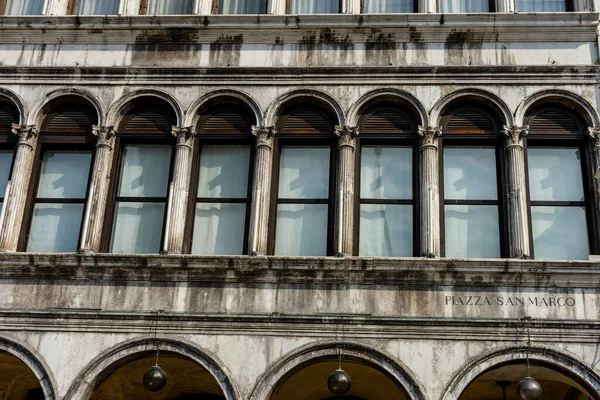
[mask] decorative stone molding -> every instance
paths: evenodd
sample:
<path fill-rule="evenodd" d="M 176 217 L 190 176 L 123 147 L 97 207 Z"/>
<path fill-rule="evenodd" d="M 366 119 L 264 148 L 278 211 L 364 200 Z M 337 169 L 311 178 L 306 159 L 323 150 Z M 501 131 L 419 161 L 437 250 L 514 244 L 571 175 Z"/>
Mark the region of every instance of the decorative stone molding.
<path fill-rule="evenodd" d="M 341 126 L 335 126 L 335 134 L 338 139 L 338 148 L 347 147 L 355 148 L 355 138 L 360 135 L 357 127 Z"/>
<path fill-rule="evenodd" d="M 173 126 L 171 133 L 176 139 L 176 146 L 178 147 L 183 146 L 191 149 L 191 139 L 195 138 L 196 133 L 194 127 L 179 127 Z"/>
<path fill-rule="evenodd" d="M 114 139 L 116 135 L 116 132 L 112 126 L 97 126 L 92 126 L 92 131 L 93 135 L 97 138 L 97 148 L 104 147 L 109 148 L 107 149 L 112 150 L 114 143 Z"/>
<path fill-rule="evenodd" d="M 588 127 L 588 135 L 590 139 L 592 144 L 592 148 L 596 151 L 600 151 L 600 127 Z"/>
<path fill-rule="evenodd" d="M 429 148 L 431 147 L 437 149 L 438 147 L 439 138 L 442 134 L 442 127 L 428 127 L 418 126 L 418 134 L 422 139 L 421 145 L 421 149 Z"/>
<path fill-rule="evenodd" d="M 39 130 L 33 125 L 23 125 L 13 124 L 11 129 L 12 133 L 19 137 L 18 141 L 18 145 L 22 145 L 27 146 L 32 149 L 34 148 L 36 142 L 39 135 Z"/>
<path fill-rule="evenodd" d="M 523 138 L 527 136 L 529 132 L 529 127 L 528 125 L 520 127 L 518 126 L 508 126 L 504 125 L 501 133 L 505 136 L 506 140 L 506 145 L 505 147 L 507 150 L 515 146 L 521 149 L 523 148 L 523 141 L 522 143 Z"/>
<path fill-rule="evenodd" d="M 256 139 L 256 148 L 266 147 L 272 150 L 274 136 L 278 133 L 273 127 L 265 127 L 251 126 L 252 134 Z"/>

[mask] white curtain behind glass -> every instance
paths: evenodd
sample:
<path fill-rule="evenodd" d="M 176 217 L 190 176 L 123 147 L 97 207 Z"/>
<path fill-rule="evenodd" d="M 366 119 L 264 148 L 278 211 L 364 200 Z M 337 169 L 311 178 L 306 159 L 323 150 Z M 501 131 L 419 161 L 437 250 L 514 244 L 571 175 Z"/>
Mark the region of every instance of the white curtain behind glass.
<path fill-rule="evenodd" d="M 339 0 L 291 0 L 290 13 L 293 14 L 316 14 L 339 13 Z"/>
<path fill-rule="evenodd" d="M 219 0 L 219 14 L 264 14 L 266 11 L 266 0 Z"/>
<path fill-rule="evenodd" d="M 365 13 L 410 13 L 414 12 L 414 0 L 365 0 Z"/>
<path fill-rule="evenodd" d="M 440 12 L 445 13 L 468 13 L 485 12 L 489 12 L 489 0 L 440 0 Z"/>
<path fill-rule="evenodd" d="M 119 10 L 119 0 L 78 0 L 77 14 L 82 15 L 117 15 Z"/>
<path fill-rule="evenodd" d="M 194 0 L 149 0 L 148 3 L 147 15 L 177 15 L 192 14 L 193 8 Z"/>
<path fill-rule="evenodd" d="M 43 11 L 44 0 L 8 0 L 5 15 L 41 15 Z"/>
<path fill-rule="evenodd" d="M 517 0 L 516 7 L 518 12 L 566 12 L 566 0 Z"/>

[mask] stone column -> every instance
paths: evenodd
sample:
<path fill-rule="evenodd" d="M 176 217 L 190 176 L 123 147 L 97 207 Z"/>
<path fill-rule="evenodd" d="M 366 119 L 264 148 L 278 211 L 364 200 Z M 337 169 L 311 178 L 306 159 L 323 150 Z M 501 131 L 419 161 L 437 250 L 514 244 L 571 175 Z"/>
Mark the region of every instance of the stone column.
<path fill-rule="evenodd" d="M 172 134 L 176 139 L 176 150 L 173 170 L 172 181 L 169 187 L 169 196 L 167 206 L 168 215 L 166 220 L 165 235 L 165 245 L 163 251 L 167 253 L 182 254 L 184 246 L 185 229 L 190 186 L 191 171 L 192 163 L 192 151 L 194 143 L 195 131 L 193 127 L 172 127 Z"/>
<path fill-rule="evenodd" d="M 513 127 L 504 126 L 503 133 L 505 136 L 505 156 L 507 168 L 507 198 L 508 220 L 509 248 L 509 257 L 514 258 L 527 258 L 531 255 L 530 246 L 530 236 L 529 231 L 527 198 L 526 194 L 527 186 L 525 178 L 525 163 L 524 156 L 523 139 L 528 133 L 529 126 L 520 127 L 516 126 Z"/>
<path fill-rule="evenodd" d="M 418 133 L 421 138 L 421 164 L 420 177 L 421 191 L 420 195 L 421 213 L 421 241 L 420 245 L 421 251 L 421 256 L 432 257 L 438 257 L 440 254 L 440 191 L 438 142 L 442 132 L 440 127 L 426 127 L 418 126 Z"/>
<path fill-rule="evenodd" d="M 593 0 L 573 0 L 574 11 L 577 12 L 591 12 L 596 11 L 597 7 L 595 3 L 597 1 Z"/>
<path fill-rule="evenodd" d="M 93 126 L 93 134 L 97 140 L 95 157 L 84 217 L 81 238 L 81 242 L 80 253 L 90 253 L 99 252 L 104 223 L 104 219 L 109 188 L 115 138 L 115 132 L 112 127 L 104 126 Z"/>
<path fill-rule="evenodd" d="M 593 201 L 594 203 L 596 218 L 595 222 L 597 227 L 600 227 L 600 127 L 596 127 L 594 128 L 588 128 L 588 133 L 590 138 L 590 142 L 592 163 L 591 167 L 593 172 L 592 176 L 594 185 L 593 189 L 594 193 Z"/>
<path fill-rule="evenodd" d="M 0 251 L 16 251 L 21 230 L 32 170 L 39 132 L 35 126 L 19 125 L 13 124 L 11 132 L 19 137 L 15 153 L 12 173 L 10 179 L 11 186 L 5 196 L 4 212 L 0 229 Z"/>
<path fill-rule="evenodd" d="M 286 14 L 286 0 L 268 0 L 268 13 L 277 15 Z"/>
<path fill-rule="evenodd" d="M 418 11 L 420 13 L 437 13 L 437 0 L 421 0 L 420 2 L 419 0 Z"/>
<path fill-rule="evenodd" d="M 212 13 L 213 1 L 214 0 L 197 0 L 195 12 L 196 14 L 205 15 L 209 15 Z"/>
<path fill-rule="evenodd" d="M 252 189 L 252 198 L 249 231 L 249 254 L 254 255 L 263 255 L 267 253 L 268 243 L 268 229 L 271 191 L 272 169 L 273 145 L 276 132 L 273 127 L 262 127 L 252 126 L 252 133 L 256 138 L 254 167 Z"/>
<path fill-rule="evenodd" d="M 496 12 L 503 13 L 510 13 L 515 12 L 515 0 L 497 0 L 495 1 L 496 7 Z"/>
<path fill-rule="evenodd" d="M 361 0 L 344 0 L 342 3 L 342 13 L 351 14 L 360 14 L 361 12 Z"/>
<path fill-rule="evenodd" d="M 355 150 L 356 138 L 359 133 L 357 127 L 340 126 L 336 126 L 335 130 L 335 134 L 338 138 L 338 168 L 337 175 L 336 194 L 330 194 L 337 199 L 335 210 L 335 214 L 334 235 L 335 252 L 339 257 L 353 255 L 354 231 L 354 197 L 355 175 Z"/>

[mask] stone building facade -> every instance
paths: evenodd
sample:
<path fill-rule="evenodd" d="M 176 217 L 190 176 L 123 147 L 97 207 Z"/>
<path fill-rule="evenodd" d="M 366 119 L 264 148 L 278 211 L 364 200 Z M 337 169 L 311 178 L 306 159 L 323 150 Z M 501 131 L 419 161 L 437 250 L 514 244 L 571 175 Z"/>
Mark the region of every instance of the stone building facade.
<path fill-rule="evenodd" d="M 598 4 L 590 0 L 542 2 L 559 12 L 523 12 L 527 0 L 481 2 L 487 13 L 439 13 L 443 8 L 471 4 L 429 0 L 406 2 L 412 13 L 368 13 L 376 1 L 342 0 L 331 14 L 293 14 L 295 1 L 270 0 L 260 15 L 223 14 L 226 1 L 181 2 L 190 15 L 153 15 L 153 1 L 115 0 L 113 15 L 82 15 L 91 1 L 48 0 L 29 4 L 41 14 L 0 16 L 0 177 L 4 188 L 0 221 L 0 399 L 138 399 L 317 400 L 338 398 L 327 389 L 327 377 L 341 364 L 354 381 L 347 398 L 431 400 L 502 399 L 503 384 L 508 399 L 516 399 L 516 384 L 529 373 L 542 384 L 545 399 L 600 399 L 600 120 Z M 167 387 L 156 394 L 142 386 L 143 373 L 157 361 L 168 375 Z M 6 14 L 20 14 L 9 0 L 0 3 Z"/>

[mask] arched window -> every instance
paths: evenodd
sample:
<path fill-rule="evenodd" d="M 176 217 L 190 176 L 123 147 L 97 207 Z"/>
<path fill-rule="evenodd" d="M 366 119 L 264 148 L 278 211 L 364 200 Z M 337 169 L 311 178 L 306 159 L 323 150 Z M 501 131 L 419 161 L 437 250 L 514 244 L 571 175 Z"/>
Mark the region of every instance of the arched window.
<path fill-rule="evenodd" d="M 177 15 L 194 14 L 194 8 L 195 0 L 140 0 L 140 8 L 139 15 Z"/>
<path fill-rule="evenodd" d="M 516 8 L 517 12 L 558 12 L 573 11 L 573 0 L 516 0 Z"/>
<path fill-rule="evenodd" d="M 446 257 L 493 258 L 505 255 L 502 191 L 502 167 L 500 125 L 495 112 L 489 107 L 476 103 L 465 102 L 458 106 L 449 108 L 442 119 L 442 174 L 443 190 L 441 191 L 443 208 L 442 229 L 445 247 L 442 251 Z"/>
<path fill-rule="evenodd" d="M 213 0 L 213 14 L 263 14 L 267 13 L 267 0 Z"/>
<path fill-rule="evenodd" d="M 468 13 L 491 12 L 495 12 L 495 0 L 439 0 L 439 12 L 444 13 Z"/>
<path fill-rule="evenodd" d="M 119 8 L 120 0 L 69 0 L 68 14 L 75 15 L 117 15 L 119 12 Z"/>
<path fill-rule="evenodd" d="M 0 0 L 0 15 L 42 15 L 44 7 L 45 0 Z"/>
<path fill-rule="evenodd" d="M 153 97 L 141 97 L 130 103 L 122 112 L 122 119 L 117 130 L 116 154 L 112 180 L 113 190 L 112 235 L 104 235 L 110 236 L 109 251 L 115 253 L 157 253 L 161 251 L 170 180 L 174 153 L 174 138 L 171 134 L 172 126 L 177 124 L 176 114 L 169 104 Z"/>
<path fill-rule="evenodd" d="M 95 139 L 92 134 L 92 126 L 98 123 L 98 112 L 91 104 L 76 97 L 66 97 L 58 102 L 54 102 L 43 110 L 46 115 L 40 127 L 39 143 L 30 186 L 30 200 L 33 204 L 28 207 L 30 211 L 26 216 L 27 235 L 24 239 L 25 249 L 30 252 L 74 252 L 78 250 L 82 223 L 93 161 Z"/>
<path fill-rule="evenodd" d="M 359 119 L 360 145 L 360 174 L 357 178 L 357 187 L 359 215 L 358 256 L 413 256 L 416 252 L 415 222 L 419 220 L 415 215 L 415 193 L 419 193 L 417 188 L 418 180 L 415 175 L 418 160 L 416 128 L 417 123 L 404 104 L 388 102 L 376 105 L 366 110 Z"/>
<path fill-rule="evenodd" d="M 273 178 L 275 207 L 271 214 L 274 227 L 270 233 L 275 235 L 270 242 L 274 244 L 272 251 L 275 255 L 322 256 L 333 253 L 331 236 L 333 220 L 332 215 L 333 185 L 335 173 L 334 162 L 334 121 L 331 115 L 323 108 L 315 104 L 312 99 L 288 104 L 283 110 L 277 122 L 275 174 Z"/>
<path fill-rule="evenodd" d="M 362 8 L 361 13 L 413 13 L 417 11 L 418 7 L 418 0 L 398 0 L 394 1 L 382 0 L 365 0 L 361 1 Z"/>
<path fill-rule="evenodd" d="M 588 170 L 585 166 L 589 164 L 584 125 L 580 117 L 562 105 L 556 104 L 547 104 L 532 111 L 525 120 L 530 127 L 527 139 L 527 158 L 533 254 L 536 259 L 587 259 L 592 242 L 590 207 L 591 193 Z"/>
<path fill-rule="evenodd" d="M 2 209 L 6 192 L 7 186 L 12 169 L 13 159 L 17 137 L 11 133 L 12 128 L 12 124 L 19 124 L 20 114 L 18 109 L 13 102 L 6 98 L 0 96 L 0 209 Z"/>
<path fill-rule="evenodd" d="M 252 171 L 252 141 L 251 128 L 256 122 L 252 113 L 246 106 L 232 100 L 212 104 L 200 110 L 200 116 L 197 127 L 195 182 L 196 191 L 192 190 L 195 205 L 195 209 L 188 214 L 193 217 L 193 232 L 191 250 L 191 254 L 220 254 L 233 255 L 246 253 L 248 231 L 251 177 Z"/>
<path fill-rule="evenodd" d="M 341 13 L 341 0 L 287 0 L 287 14 L 322 14 Z"/>

